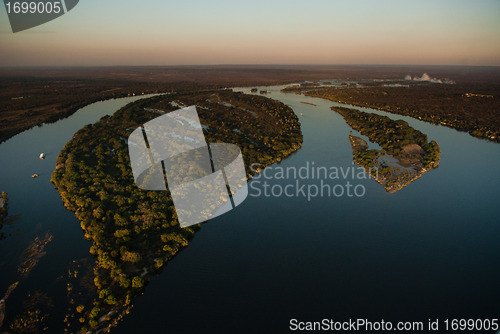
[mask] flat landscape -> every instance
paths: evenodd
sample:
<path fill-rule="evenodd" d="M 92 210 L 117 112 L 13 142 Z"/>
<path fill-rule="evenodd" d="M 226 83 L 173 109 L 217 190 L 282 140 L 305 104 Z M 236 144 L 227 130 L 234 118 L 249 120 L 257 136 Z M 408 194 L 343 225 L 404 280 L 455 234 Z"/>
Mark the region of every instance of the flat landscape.
<path fill-rule="evenodd" d="M 333 79 L 348 81 L 367 80 L 366 87 L 358 88 L 340 86 L 334 89 L 307 85 L 297 91 L 307 91 L 307 95 L 324 97 L 347 103 L 373 107 L 415 117 L 422 117 L 428 121 L 447 124 L 480 137 L 499 140 L 500 118 L 498 107 L 500 97 L 500 69 L 491 67 L 413 66 L 276 66 L 233 66 L 130 67 L 51 68 L 0 68 L 0 142 L 5 140 L 22 131 L 40 124 L 52 122 L 70 115 L 80 108 L 90 103 L 111 98 L 156 93 L 241 86 L 271 85 Z M 428 84 L 418 81 L 412 82 L 412 90 L 401 87 L 390 87 L 391 82 L 401 83 L 405 76 L 419 76 L 426 71 L 436 78 L 447 78 L 457 84 Z"/>
<path fill-rule="evenodd" d="M 284 88 L 284 92 L 293 92 L 304 93 L 308 96 L 312 96 L 324 98 L 334 101 L 358 106 L 383 110 L 391 113 L 413 117 L 424 121 L 449 127 L 468 132 L 473 136 L 493 141 L 500 142 L 500 118 L 499 114 L 500 98 L 500 86 L 498 82 L 498 73 L 494 70 L 481 76 L 482 69 L 477 69 L 475 73 L 467 77 L 462 76 L 464 71 L 458 71 L 454 74 L 448 73 L 449 77 L 432 77 L 425 73 L 418 75 L 409 75 L 399 78 L 380 80 L 354 80 L 338 82 L 335 86 L 328 83 L 312 82 Z"/>
<path fill-rule="evenodd" d="M 375 1 L 371 0 L 303 1 L 131 1 L 25 0 L 5 2 L 0 11 L 0 334 L 231 334 L 346 333 L 500 334 L 500 177 L 500 0 Z"/>
<path fill-rule="evenodd" d="M 295 310 L 283 306 L 283 301 L 298 289 L 302 295 L 318 279 L 325 287 L 335 280 L 339 286 L 347 279 L 333 270 L 312 278 L 306 273 L 318 270 L 312 258 L 335 264 L 339 254 L 358 257 L 358 261 L 343 265 L 349 273 L 364 271 L 374 260 L 362 250 L 413 238 L 412 233 L 421 233 L 422 240 L 413 239 L 413 261 L 427 260 L 414 269 L 405 258 L 387 274 L 396 279 L 401 272 L 409 276 L 430 266 L 441 273 L 434 292 L 426 296 L 435 303 L 446 297 L 455 305 L 452 313 L 466 315 L 466 309 L 455 299 L 455 287 L 442 288 L 456 270 L 454 254 L 431 259 L 427 257 L 427 246 L 440 247 L 443 241 L 456 249 L 467 234 L 470 210 L 465 205 L 458 212 L 444 211 L 454 219 L 440 219 L 442 197 L 464 202 L 468 194 L 454 191 L 453 183 L 460 179 L 466 189 L 477 194 L 473 201 L 487 207 L 481 224 L 488 232 L 480 235 L 488 266 L 496 263 L 495 242 L 489 237 L 496 234 L 494 202 L 496 191 L 486 186 L 496 172 L 486 160 L 498 158 L 498 110 L 500 69 L 487 67 L 357 66 L 204 66 L 196 67 L 134 67 L 1 69 L 0 74 L 2 108 L 0 114 L 3 156 L 8 162 L 2 172 L 2 216 L 0 249 L 6 256 L 0 266 L 7 274 L 0 278 L 6 292 L 0 310 L 0 327 L 12 333 L 65 332 L 126 333 L 142 329 L 146 318 L 150 328 L 160 330 L 162 315 L 149 312 L 150 306 L 169 309 L 171 331 L 180 333 L 186 330 L 188 310 L 204 308 L 214 330 L 228 325 L 218 312 L 230 313 L 235 320 L 230 331 L 261 313 L 283 308 L 276 317 L 289 317 Z M 196 105 L 207 141 L 238 144 L 242 152 L 250 188 L 246 203 L 219 219 L 181 229 L 169 192 L 145 191 L 134 185 L 126 141 L 132 130 L 158 116 L 189 105 Z M 325 168 L 360 168 L 350 177 L 317 180 L 315 176 L 294 179 L 268 178 L 276 165 L 287 170 L 301 169 L 315 162 Z M 487 266 L 477 272 L 489 288 L 467 298 L 485 303 L 477 315 L 495 311 L 490 292 L 499 273 Z M 427 287 L 410 278 L 411 289 L 391 294 L 391 303 L 400 304 L 405 297 L 423 294 Z M 231 301 L 235 293 L 249 302 L 243 315 L 232 302 L 220 306 L 210 290 Z M 373 278 L 361 275 L 353 283 L 364 295 L 378 294 L 379 308 L 385 305 L 378 293 L 368 290 Z M 326 186 L 334 190 L 343 186 L 363 189 L 362 196 L 336 197 L 335 192 L 322 193 Z M 306 267 L 295 278 L 308 284 L 280 287 L 281 275 L 296 276 L 296 260 Z M 310 310 L 323 311 L 316 302 L 324 293 L 321 289 L 302 299 Z M 333 302 L 329 307 L 345 318 L 358 302 L 350 299 L 348 308 Z M 386 279 L 378 282 L 382 291 L 399 285 L 373 267 L 374 274 Z M 274 319 L 258 321 L 245 332 L 254 333 L 259 326 L 281 327 Z M 450 227 L 460 221 L 459 237 L 452 237 L 440 227 L 443 222 Z M 189 272 L 195 279 L 167 281 L 176 276 L 176 267 Z M 420 319 L 429 307 L 427 302 L 416 303 L 412 312 Z M 365 232 L 367 245 L 358 252 L 349 247 Z M 406 196 L 414 197 L 428 210 L 410 209 Z M 481 178 L 463 178 L 464 170 L 479 169 Z M 371 215 L 369 220 L 356 216 L 361 202 Z M 391 225 L 391 232 L 377 237 L 378 224 Z M 384 259 L 394 257 L 392 248 L 375 251 Z M 267 276 L 274 282 L 275 295 L 269 298 Z M 456 284 L 465 289 L 469 283 L 467 276 L 459 277 Z M 325 289 L 329 300 L 341 292 L 333 287 Z M 196 332 L 202 328 L 193 321 L 186 331 Z M 237 279 L 231 284 L 217 275 L 232 275 Z M 238 279 L 252 281 L 245 289 L 238 286 Z M 374 177 L 360 180 L 357 173 L 371 173 Z M 391 308 L 386 312 L 397 318 L 399 308 Z M 211 265 L 191 265 L 191 261 L 208 261 Z M 378 316 L 377 310 L 366 310 L 367 316 Z M 269 267 L 269 263 L 283 262 L 283 267 Z M 167 280 L 166 286 L 158 287 L 155 282 Z M 407 244 L 396 246 L 404 254 Z M 379 260 L 380 267 L 388 266 L 386 260 Z M 231 244 L 231 252 L 220 246 Z M 165 307 L 163 297 L 172 300 Z M 444 311 L 436 305 L 432 312 Z M 279 248 L 287 249 L 285 258 Z M 401 226 L 415 226 L 403 231 Z"/>

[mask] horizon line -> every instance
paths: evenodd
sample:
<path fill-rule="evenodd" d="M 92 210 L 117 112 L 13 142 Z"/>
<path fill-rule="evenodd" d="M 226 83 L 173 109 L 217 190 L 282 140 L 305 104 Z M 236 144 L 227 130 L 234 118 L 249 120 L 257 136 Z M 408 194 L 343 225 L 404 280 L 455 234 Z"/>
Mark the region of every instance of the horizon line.
<path fill-rule="evenodd" d="M 484 65 L 470 64 L 466 65 L 462 64 L 391 64 L 387 63 L 381 64 L 372 64 L 358 63 L 354 64 L 344 63 L 327 63 L 323 64 L 305 63 L 295 63 L 291 64 L 281 63 L 267 63 L 263 64 L 251 63 L 224 63 L 220 64 L 153 64 L 149 65 L 139 64 L 115 65 L 108 65 L 104 64 L 100 65 L 0 65 L 0 69 L 31 68 L 121 68 L 154 67 L 176 68 L 187 67 L 235 67 L 250 66 L 255 67 L 288 66 L 295 67 L 302 66 L 313 67 L 328 66 L 351 67 L 357 67 L 366 66 L 375 67 L 379 66 L 384 67 L 426 67 L 424 66 L 433 67 L 494 67 L 492 68 L 500 67 L 500 65 Z"/>

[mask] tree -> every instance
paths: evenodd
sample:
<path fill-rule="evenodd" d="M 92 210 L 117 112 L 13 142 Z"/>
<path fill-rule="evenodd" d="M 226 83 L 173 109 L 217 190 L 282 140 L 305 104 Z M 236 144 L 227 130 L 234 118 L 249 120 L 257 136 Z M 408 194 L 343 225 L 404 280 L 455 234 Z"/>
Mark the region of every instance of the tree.
<path fill-rule="evenodd" d="M 144 285 L 144 281 L 141 277 L 137 276 L 135 276 L 132 280 L 132 287 L 135 288 L 142 288 Z"/>
<path fill-rule="evenodd" d="M 132 263 L 136 263 L 140 261 L 141 259 L 141 258 L 140 254 L 135 252 L 125 251 L 122 255 L 121 259 L 124 261 L 127 261 Z"/>

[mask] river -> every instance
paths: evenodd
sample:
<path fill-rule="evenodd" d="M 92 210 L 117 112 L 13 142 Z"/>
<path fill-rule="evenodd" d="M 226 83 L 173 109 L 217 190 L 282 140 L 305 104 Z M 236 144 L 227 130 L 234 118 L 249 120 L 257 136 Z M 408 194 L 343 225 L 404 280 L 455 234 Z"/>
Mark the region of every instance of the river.
<path fill-rule="evenodd" d="M 152 278 L 143 295 L 135 298 L 133 310 L 116 329 L 115 333 L 162 332 L 177 333 L 282 333 L 288 331 L 290 319 L 295 318 L 304 321 L 320 321 L 324 318 L 344 321 L 349 319 L 366 318 L 372 321 L 421 321 L 427 323 L 428 319 L 465 318 L 481 319 L 498 317 L 500 313 L 500 255 L 498 243 L 500 203 L 498 167 L 500 163 L 500 145 L 477 139 L 461 132 L 406 117 L 369 110 L 405 121 L 438 142 L 442 151 L 440 165 L 396 194 L 388 194 L 381 185 L 370 179 L 348 179 L 352 183 L 363 187 L 363 196 L 318 196 L 308 199 L 298 192 L 293 196 L 257 196 L 264 182 L 282 189 L 298 180 L 256 178 L 250 181 L 249 197 L 239 207 L 204 224 L 188 247 L 172 260 L 160 274 Z M 20 215 L 10 226 L 4 226 L 3 231 L 12 234 L 0 242 L 0 293 L 16 280 L 16 266 L 21 253 L 34 237 L 50 230 L 55 240 L 46 247 L 46 254 L 28 278 L 22 282 L 7 302 L 7 309 L 20 309 L 22 292 L 40 289 L 51 294 L 57 306 L 66 296 L 58 292 L 69 264 L 75 259 L 88 258 L 89 241 L 85 241 L 75 216 L 63 207 L 61 199 L 49 181 L 57 155 L 64 145 L 79 128 L 117 110 L 135 98 L 102 101 L 86 107 L 66 119 L 26 131 L 0 145 L 1 166 L 0 189 L 9 192 L 9 215 Z M 350 129 L 341 116 L 330 110 L 330 106 L 342 104 L 295 94 L 282 94 L 278 86 L 257 88 L 270 91 L 270 96 L 292 107 L 302 123 L 304 142 L 300 150 L 271 169 L 314 165 L 344 169 L 355 168 L 348 136 Z M 300 179 L 302 185 L 318 184 L 319 180 Z M 331 183 L 345 184 L 346 180 L 326 180 Z M 37 158 L 42 151 L 48 155 L 44 161 Z M 32 173 L 39 173 L 39 178 L 31 179 Z"/>

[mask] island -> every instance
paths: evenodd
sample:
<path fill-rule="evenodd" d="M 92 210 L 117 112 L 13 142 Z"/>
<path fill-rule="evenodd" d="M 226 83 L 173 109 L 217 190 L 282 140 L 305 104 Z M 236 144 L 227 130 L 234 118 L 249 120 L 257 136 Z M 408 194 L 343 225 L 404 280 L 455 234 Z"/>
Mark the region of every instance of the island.
<path fill-rule="evenodd" d="M 440 148 L 436 141 L 432 140 L 428 142 L 427 135 L 411 127 L 403 120 L 393 120 L 388 117 L 344 107 L 332 107 L 330 108 L 340 114 L 351 128 L 370 139 L 369 140 L 378 144 L 383 149 L 369 149 L 369 144 L 363 139 L 350 133 L 349 138 L 353 152 L 353 161 L 362 167 L 391 194 L 400 190 L 433 168 L 437 168 L 439 164 Z"/>
<path fill-rule="evenodd" d="M 308 102 L 301 101 L 301 103 L 313 106 L 318 106 L 316 104 Z"/>
<path fill-rule="evenodd" d="M 142 293 L 151 276 L 161 271 L 168 262 L 186 246 L 200 228 L 200 224 L 184 228 L 179 226 L 174 206 L 169 191 L 145 191 L 135 185 L 128 154 L 127 138 L 134 129 L 152 119 L 185 106 L 196 106 L 207 142 L 222 142 L 237 144 L 242 151 L 248 179 L 253 176 L 250 164 L 259 163 L 264 167 L 282 160 L 300 148 L 303 140 L 299 121 L 292 109 L 280 102 L 261 96 L 238 93 L 225 89 L 175 93 L 139 100 L 124 107 L 111 116 L 104 117 L 95 124 L 86 126 L 77 132 L 60 153 L 51 180 L 62 198 L 65 207 L 74 212 L 87 239 L 93 241 L 89 252 L 96 257 L 96 263 L 90 271 L 92 284 L 88 291 L 72 298 L 74 311 L 65 318 L 69 332 L 106 332 L 131 310 L 133 298 Z M 80 275 L 75 269 L 74 276 Z"/>
<path fill-rule="evenodd" d="M 495 142 L 500 142 L 500 115 L 498 109 L 500 96 L 497 83 L 489 83 L 467 82 L 473 79 L 463 79 L 459 82 L 427 78 L 431 81 L 400 79 L 360 79 L 349 83 L 337 81 L 336 85 L 328 86 L 317 84 L 310 84 L 290 85 L 280 91 L 287 93 L 303 94 L 307 96 L 322 98 L 341 103 L 362 107 L 382 110 L 390 113 L 408 116 L 427 122 L 444 126 L 467 132 L 472 136 Z"/>

